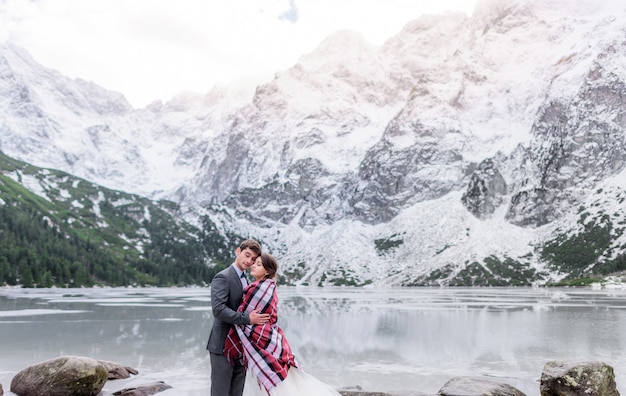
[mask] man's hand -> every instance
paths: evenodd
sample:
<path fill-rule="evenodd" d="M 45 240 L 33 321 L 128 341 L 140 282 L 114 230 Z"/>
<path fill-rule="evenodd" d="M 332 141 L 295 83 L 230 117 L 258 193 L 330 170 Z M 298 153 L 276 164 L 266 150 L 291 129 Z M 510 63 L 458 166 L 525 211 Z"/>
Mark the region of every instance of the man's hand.
<path fill-rule="evenodd" d="M 255 310 L 251 312 L 250 312 L 249 316 L 250 322 L 253 325 L 264 324 L 268 322 L 271 315 L 267 314 L 261 314 L 257 311 L 259 310 Z"/>

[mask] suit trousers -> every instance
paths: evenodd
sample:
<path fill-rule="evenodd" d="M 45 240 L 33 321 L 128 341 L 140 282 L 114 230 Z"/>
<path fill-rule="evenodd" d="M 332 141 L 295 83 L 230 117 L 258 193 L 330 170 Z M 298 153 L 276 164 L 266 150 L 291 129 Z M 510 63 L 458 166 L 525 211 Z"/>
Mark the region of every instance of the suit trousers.
<path fill-rule="evenodd" d="M 237 362 L 234 367 L 231 365 L 223 354 L 210 353 L 211 373 L 211 396 L 241 396 L 243 392 L 246 372 L 244 366 Z"/>

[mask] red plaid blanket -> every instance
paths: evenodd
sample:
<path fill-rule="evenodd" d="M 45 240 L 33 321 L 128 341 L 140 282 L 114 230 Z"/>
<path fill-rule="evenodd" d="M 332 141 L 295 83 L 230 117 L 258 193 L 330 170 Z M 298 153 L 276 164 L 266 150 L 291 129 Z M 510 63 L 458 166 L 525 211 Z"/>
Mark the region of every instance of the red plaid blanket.
<path fill-rule="evenodd" d="M 288 370 L 292 366 L 299 367 L 281 328 L 277 326 L 277 307 L 278 299 L 276 293 L 276 284 L 274 280 L 266 279 L 251 284 L 245 288 L 243 300 L 238 310 L 242 312 L 250 312 L 257 309 L 262 313 L 270 313 L 270 321 L 263 325 L 235 325 L 230 330 L 225 343 L 224 354 L 232 365 L 238 359 L 243 359 L 243 363 L 253 372 L 268 391 L 277 385 L 286 378 Z"/>

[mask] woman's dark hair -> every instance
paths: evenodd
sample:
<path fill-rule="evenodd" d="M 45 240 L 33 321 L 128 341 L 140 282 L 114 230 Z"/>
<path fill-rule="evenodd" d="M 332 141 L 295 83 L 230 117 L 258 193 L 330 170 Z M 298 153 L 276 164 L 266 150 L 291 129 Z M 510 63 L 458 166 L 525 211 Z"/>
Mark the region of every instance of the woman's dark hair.
<path fill-rule="evenodd" d="M 276 276 L 278 268 L 278 265 L 276 259 L 271 255 L 266 253 L 262 253 L 261 256 L 262 265 L 268 273 L 267 278 L 270 279 L 274 279 Z"/>

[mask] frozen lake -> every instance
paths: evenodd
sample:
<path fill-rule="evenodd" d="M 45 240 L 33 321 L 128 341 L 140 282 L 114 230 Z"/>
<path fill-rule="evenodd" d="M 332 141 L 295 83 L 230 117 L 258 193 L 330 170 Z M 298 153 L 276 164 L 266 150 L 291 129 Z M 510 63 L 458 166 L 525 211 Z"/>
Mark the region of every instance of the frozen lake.
<path fill-rule="evenodd" d="M 539 380 L 544 363 L 551 360 L 599 360 L 614 367 L 619 391 L 626 394 L 626 289 L 605 290 L 562 288 L 400 288 L 392 289 L 356 288 L 279 287 L 279 320 L 304 370 L 337 388 L 359 385 L 369 391 L 412 390 L 435 394 L 448 379 L 462 375 L 498 377 L 529 395 L 539 396 Z M 102 394 L 106 395 L 123 388 L 161 379 L 174 388 L 158 395 L 208 395 L 210 366 L 206 345 L 212 322 L 209 288 L 186 288 L 28 289 L 0 288 L 0 382 L 8 396 L 11 380 L 16 373 L 29 365 L 64 355 L 77 355 L 115 362 L 138 369 L 140 374 L 128 380 L 108 381 Z"/>

